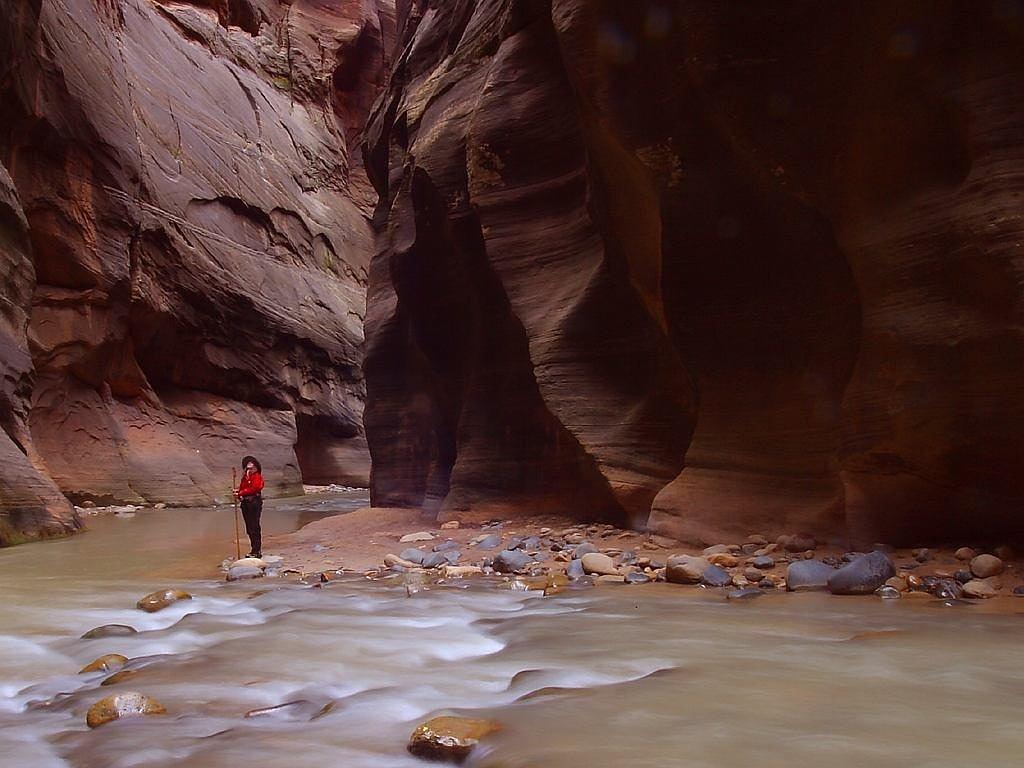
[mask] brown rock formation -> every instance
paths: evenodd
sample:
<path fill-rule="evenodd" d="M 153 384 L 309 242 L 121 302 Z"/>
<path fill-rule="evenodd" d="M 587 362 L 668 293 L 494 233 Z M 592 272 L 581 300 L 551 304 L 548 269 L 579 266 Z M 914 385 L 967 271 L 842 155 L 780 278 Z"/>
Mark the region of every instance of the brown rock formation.
<path fill-rule="evenodd" d="M 923 2 L 718 4 L 659 0 L 467 0 L 399 4 L 403 47 L 388 90 L 371 119 L 365 153 L 377 192 L 378 253 L 371 266 L 367 323 L 367 432 L 373 459 L 373 503 L 446 509 L 549 504 L 586 518 L 604 514 L 707 543 L 736 533 L 808 530 L 872 541 L 1022 533 L 1024 436 L 1024 229 L 1019 208 L 1024 176 L 1023 14 L 1018 3 Z"/>
<path fill-rule="evenodd" d="M 48 475 L 71 500 L 201 503 L 227 495 L 231 464 L 246 451 L 261 455 L 271 493 L 298 489 L 303 473 L 320 480 L 355 482 L 369 473 L 362 422 L 363 385 L 360 368 L 365 279 L 372 234 L 367 221 L 369 186 L 350 145 L 386 73 L 385 51 L 392 45 L 394 19 L 387 2 L 236 0 L 196 3 L 94 0 L 0 0 L 5 26 L 0 32 L 0 110 L 0 158 L 13 183 L 0 177 L 0 258 L 16 266 L 2 293 L 15 303 L 0 314 L 5 380 L 0 415 L 20 457 L 2 461 L 3 495 L 39 495 Z M 25 355 L 25 312 L 32 359 Z"/>

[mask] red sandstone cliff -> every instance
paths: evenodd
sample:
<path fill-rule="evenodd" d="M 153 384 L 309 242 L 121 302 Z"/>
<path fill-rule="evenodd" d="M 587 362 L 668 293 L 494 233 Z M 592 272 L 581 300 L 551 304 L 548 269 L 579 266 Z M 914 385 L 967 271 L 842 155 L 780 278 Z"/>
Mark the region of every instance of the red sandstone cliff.
<path fill-rule="evenodd" d="M 285 492 L 305 481 L 365 482 L 369 466 L 362 426 L 364 387 L 360 368 L 366 275 L 371 244 L 369 190 L 354 141 L 385 76 L 394 34 L 393 4 L 378 1 L 234 0 L 189 3 L 142 0 L 0 0 L 0 112 L 0 263 L 4 268 L 0 322 L 0 425 L 0 509 L 15 530 L 74 527 L 73 511 L 57 490 L 76 501 L 204 503 L 227 495 L 230 467 L 244 451 L 260 453 L 272 491 Z"/>
<path fill-rule="evenodd" d="M 444 514 L 468 508 L 553 506 L 586 519 L 605 515 L 707 543 L 738 532 L 806 530 L 873 542 L 1021 532 L 1024 446 L 1024 113 L 1024 15 L 1019 4 L 1002 2 L 720 3 L 655 0 L 465 0 L 399 3 L 400 50 L 389 87 L 371 118 L 364 154 L 377 192 L 378 251 L 370 267 L 365 370 L 368 392 L 365 422 L 373 460 L 372 495 L 376 504 L 425 506 Z"/>

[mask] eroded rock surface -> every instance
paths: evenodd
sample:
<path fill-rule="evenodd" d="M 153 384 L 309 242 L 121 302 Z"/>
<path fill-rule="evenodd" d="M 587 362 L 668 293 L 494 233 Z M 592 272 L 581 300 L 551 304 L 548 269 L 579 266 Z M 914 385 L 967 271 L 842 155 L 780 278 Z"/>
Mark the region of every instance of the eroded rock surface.
<path fill-rule="evenodd" d="M 652 527 L 687 541 L 710 543 L 758 529 L 773 537 L 799 529 L 870 542 L 1021 531 L 1024 355 L 1024 230 L 1019 203 L 1024 181 L 1024 69 L 1019 56 L 1024 24 L 1017 5 L 1004 3 L 730 4 L 595 0 L 465 2 L 403 4 L 398 22 L 403 43 L 388 90 L 371 119 L 364 151 L 377 192 L 378 253 L 370 268 L 366 371 L 374 503 L 438 509 L 553 506 L 582 518 L 601 516 Z"/>
<path fill-rule="evenodd" d="M 200 503 L 229 498 L 230 467 L 245 452 L 261 456 L 270 494 L 301 490 L 301 481 L 367 483 L 368 455 L 361 425 L 364 389 L 360 367 L 366 276 L 371 245 L 369 188 L 353 141 L 386 74 L 394 33 L 394 3 L 239 0 L 211 3 L 87 0 L 1 0 L 0 64 L 6 74 L 0 84 L 0 261 L 5 301 L 0 310 L 0 361 L 5 375 L 0 397 L 0 505 L 18 515 L 16 528 L 73 527 L 73 512 L 56 487 L 74 501 Z"/>

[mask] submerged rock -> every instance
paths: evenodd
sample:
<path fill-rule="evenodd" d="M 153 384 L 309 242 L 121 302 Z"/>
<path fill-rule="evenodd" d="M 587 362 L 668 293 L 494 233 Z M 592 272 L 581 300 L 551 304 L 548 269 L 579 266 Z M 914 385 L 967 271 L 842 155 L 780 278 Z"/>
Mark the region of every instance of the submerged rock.
<path fill-rule="evenodd" d="M 136 634 L 138 631 L 133 627 L 121 624 L 107 624 L 92 629 L 88 631 L 81 636 L 82 639 L 95 639 L 109 637 L 124 636 Z"/>
<path fill-rule="evenodd" d="M 819 560 L 801 560 L 789 564 L 786 574 L 787 591 L 802 591 L 825 590 L 829 588 L 828 580 L 837 570 Z"/>
<path fill-rule="evenodd" d="M 168 589 L 151 593 L 142 598 L 136 603 L 136 607 L 150 613 L 159 611 L 181 600 L 192 600 L 192 594 L 179 589 Z"/>
<path fill-rule="evenodd" d="M 753 599 L 761 596 L 764 594 L 763 590 L 756 587 L 749 587 L 745 588 L 729 591 L 726 596 L 729 601 L 741 601 Z"/>
<path fill-rule="evenodd" d="M 846 565 L 833 573 L 828 580 L 828 587 L 832 594 L 841 595 L 858 595 L 871 594 L 896 573 L 894 566 L 886 554 L 877 550 L 856 558 Z"/>
<path fill-rule="evenodd" d="M 155 715 L 166 714 L 166 708 L 156 700 L 137 692 L 123 692 L 105 698 L 92 705 L 87 712 L 86 721 L 89 728 L 95 728 L 117 719 Z"/>
<path fill-rule="evenodd" d="M 411 735 L 406 749 L 415 756 L 427 759 L 460 763 L 465 760 L 482 738 L 501 729 L 500 723 L 490 720 L 455 717 L 436 717 L 418 726 Z"/>
<path fill-rule="evenodd" d="M 110 653 L 99 657 L 81 669 L 78 674 L 94 672 L 98 671 L 103 672 L 112 672 L 117 670 L 124 666 L 127 662 L 128 658 L 122 654 Z"/>

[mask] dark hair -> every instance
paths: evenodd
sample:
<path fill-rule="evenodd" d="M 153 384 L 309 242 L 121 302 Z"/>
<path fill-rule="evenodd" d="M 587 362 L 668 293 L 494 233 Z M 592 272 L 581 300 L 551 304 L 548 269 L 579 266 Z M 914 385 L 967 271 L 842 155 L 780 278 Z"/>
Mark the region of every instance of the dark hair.
<path fill-rule="evenodd" d="M 243 458 L 241 464 L 243 471 L 245 470 L 247 464 L 251 462 L 255 465 L 257 473 L 262 473 L 262 469 L 260 463 L 254 456 L 248 455 Z"/>

